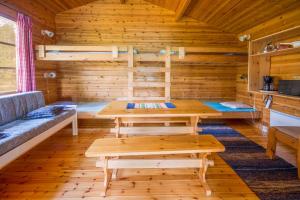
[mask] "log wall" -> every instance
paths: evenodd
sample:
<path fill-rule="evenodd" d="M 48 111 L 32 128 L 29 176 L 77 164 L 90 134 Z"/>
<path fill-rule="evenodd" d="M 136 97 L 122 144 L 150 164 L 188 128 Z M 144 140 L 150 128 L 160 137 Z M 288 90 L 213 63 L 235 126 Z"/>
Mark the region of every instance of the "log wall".
<path fill-rule="evenodd" d="M 57 36 L 57 44 L 66 44 L 103 45 L 117 44 L 120 45 L 132 45 L 142 52 L 158 52 L 168 46 L 193 46 L 204 47 L 211 46 L 215 47 L 234 46 L 240 46 L 237 39 L 236 35 L 222 31 L 204 23 L 191 19 L 186 19 L 176 22 L 174 12 L 140 0 L 130 0 L 123 4 L 116 0 L 111 1 L 101 0 L 90 4 L 61 13 L 56 16 Z M 69 62 L 59 63 L 59 98 L 67 98 L 84 101 L 89 100 L 108 100 L 127 96 L 127 78 L 126 69 L 127 63 L 115 63 L 87 62 L 83 63 Z M 203 62 L 200 64 L 172 64 L 171 92 L 172 98 L 193 98 L 227 100 L 235 98 L 235 62 L 223 64 L 215 63 L 211 58 L 218 55 L 215 54 L 203 56 Z M 160 89 L 146 90 L 139 89 L 135 91 L 139 96 L 148 95 L 153 95 L 161 93 Z M 140 80 L 149 79 L 156 81 L 160 81 L 162 75 L 147 74 L 147 77 L 142 75 L 138 76 Z M 222 59 L 227 60 L 226 56 L 220 56 L 218 62 Z M 160 64 L 155 63 L 151 63 L 156 66 Z"/>

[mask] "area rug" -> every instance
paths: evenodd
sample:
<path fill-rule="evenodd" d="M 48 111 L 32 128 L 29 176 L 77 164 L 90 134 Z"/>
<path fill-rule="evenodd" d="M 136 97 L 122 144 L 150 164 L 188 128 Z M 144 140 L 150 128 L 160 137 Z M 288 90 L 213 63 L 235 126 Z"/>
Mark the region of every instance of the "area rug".
<path fill-rule="evenodd" d="M 265 200 L 300 200 L 300 182 L 297 176 L 297 168 L 278 157 L 273 160 L 270 159 L 266 156 L 264 148 L 248 139 L 233 129 L 225 125 L 219 124 L 207 124 L 199 126 L 202 128 L 202 134 L 212 134 L 226 147 L 226 151 L 219 154 L 234 170 L 260 199 Z"/>

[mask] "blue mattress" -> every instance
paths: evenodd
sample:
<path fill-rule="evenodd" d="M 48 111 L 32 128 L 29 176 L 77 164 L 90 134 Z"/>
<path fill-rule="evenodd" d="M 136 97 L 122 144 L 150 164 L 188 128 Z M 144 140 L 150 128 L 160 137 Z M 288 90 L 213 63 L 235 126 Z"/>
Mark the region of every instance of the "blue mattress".
<path fill-rule="evenodd" d="M 76 107 L 77 112 L 89 112 L 93 113 L 94 112 L 96 113 L 104 109 L 108 103 L 109 102 L 81 102 L 75 103 L 77 102 L 71 102 L 62 101 L 54 103 L 54 105 L 75 105 Z"/>
<path fill-rule="evenodd" d="M 85 103 L 87 102 L 80 102 L 82 103 L 78 103 L 77 108 L 77 112 L 98 112 L 104 109 L 108 103 L 109 102 L 91 102 Z"/>
<path fill-rule="evenodd" d="M 218 102 L 202 102 L 206 105 L 220 112 L 254 112 L 257 110 L 253 108 L 239 108 L 235 109 L 227 107 L 222 105 Z"/>

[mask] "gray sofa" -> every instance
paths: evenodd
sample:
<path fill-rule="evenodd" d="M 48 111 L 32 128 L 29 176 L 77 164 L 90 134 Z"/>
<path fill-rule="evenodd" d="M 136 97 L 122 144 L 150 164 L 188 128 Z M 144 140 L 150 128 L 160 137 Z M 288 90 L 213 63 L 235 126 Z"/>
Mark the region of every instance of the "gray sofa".
<path fill-rule="evenodd" d="M 32 111 L 45 106 L 44 96 L 43 96 L 42 92 L 37 91 L 35 92 L 31 92 L 0 96 L 0 133 L 7 135 L 0 140 L 0 168 L 22 154 L 37 144 L 50 136 L 62 128 L 71 123 L 73 123 L 73 135 L 77 135 L 77 117 L 76 108 L 67 110 L 56 116 L 47 118 L 24 120 L 23 116 Z"/>

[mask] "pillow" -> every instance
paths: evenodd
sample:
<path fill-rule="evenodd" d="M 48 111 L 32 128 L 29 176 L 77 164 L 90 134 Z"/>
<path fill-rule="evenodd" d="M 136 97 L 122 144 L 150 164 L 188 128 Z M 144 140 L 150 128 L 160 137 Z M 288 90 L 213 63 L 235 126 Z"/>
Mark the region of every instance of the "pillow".
<path fill-rule="evenodd" d="M 3 139 L 9 136 L 9 134 L 8 133 L 0 132 L 0 139 Z"/>
<path fill-rule="evenodd" d="M 65 110 L 65 106 L 61 106 L 53 105 L 52 106 L 48 106 L 42 107 L 33 111 L 30 112 L 25 115 L 23 119 L 27 120 L 36 119 L 47 118 L 56 116 L 60 114 Z"/>
<path fill-rule="evenodd" d="M 240 102 L 221 102 L 220 104 L 226 107 L 228 107 L 234 109 L 247 109 L 252 108 L 251 106 L 244 104 Z"/>

